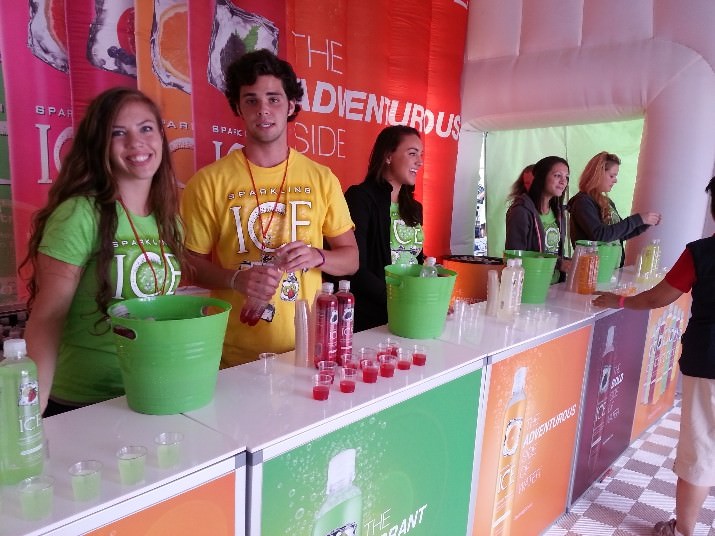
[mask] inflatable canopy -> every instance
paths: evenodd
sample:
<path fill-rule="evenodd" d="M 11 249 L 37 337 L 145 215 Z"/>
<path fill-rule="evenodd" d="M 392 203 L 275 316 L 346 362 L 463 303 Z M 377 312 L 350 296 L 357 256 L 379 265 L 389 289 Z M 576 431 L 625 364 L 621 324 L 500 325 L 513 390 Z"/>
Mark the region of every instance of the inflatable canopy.
<path fill-rule="evenodd" d="M 715 33 L 711 30 L 715 14 L 715 3 L 710 0 L 636 0 L 625 2 L 618 0 L 472 0 L 470 5 L 462 100 L 462 128 L 455 181 L 451 249 L 466 254 L 465 248 L 473 243 L 474 200 L 477 193 L 473 178 L 482 132 L 607 121 L 644 117 L 644 127 L 634 195 L 633 212 L 656 210 L 663 214 L 663 223 L 632 241 L 626 263 L 632 263 L 641 246 L 651 238 L 662 238 L 664 263 L 670 267 L 687 242 L 701 237 L 705 228 L 709 228 L 704 188 L 712 174 L 715 157 Z M 593 147 L 595 153 L 608 147 Z"/>

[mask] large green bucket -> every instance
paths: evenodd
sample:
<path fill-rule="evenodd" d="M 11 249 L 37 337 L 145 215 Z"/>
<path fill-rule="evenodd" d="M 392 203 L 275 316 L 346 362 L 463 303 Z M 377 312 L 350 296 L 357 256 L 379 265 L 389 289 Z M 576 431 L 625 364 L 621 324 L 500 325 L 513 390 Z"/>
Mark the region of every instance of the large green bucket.
<path fill-rule="evenodd" d="M 109 312 L 128 404 L 136 412 L 156 415 L 175 414 L 197 409 L 213 399 L 228 317 L 232 305 L 221 300 L 206 297 L 183 295 L 169 295 L 147 298 L 128 299 L 111 306 Z"/>
<path fill-rule="evenodd" d="M 597 246 L 599 259 L 599 263 L 597 281 L 599 283 L 609 283 L 614 272 L 620 265 L 622 251 L 620 242 L 597 242 Z"/>
<path fill-rule="evenodd" d="M 541 304 L 545 303 L 555 268 L 557 259 L 556 255 L 524 250 L 505 250 L 504 255 L 506 259 L 513 258 L 521 258 L 524 271 L 524 280 L 521 303 L 534 304 Z"/>
<path fill-rule="evenodd" d="M 387 291 L 388 328 L 390 332 L 403 337 L 419 339 L 434 338 L 442 334 L 457 273 L 438 266 L 439 277 L 419 277 L 422 265 L 391 265 L 385 267 Z"/>

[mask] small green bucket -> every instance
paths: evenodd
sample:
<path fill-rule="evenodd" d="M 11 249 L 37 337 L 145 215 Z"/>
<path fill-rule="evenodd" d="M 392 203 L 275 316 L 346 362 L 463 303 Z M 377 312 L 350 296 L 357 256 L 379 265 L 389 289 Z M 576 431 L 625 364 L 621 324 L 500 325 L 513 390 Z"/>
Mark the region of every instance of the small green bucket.
<path fill-rule="evenodd" d="M 112 327 L 128 404 L 131 409 L 140 413 L 159 415 L 176 414 L 196 409 L 209 403 L 213 399 L 228 317 L 232 305 L 221 300 L 206 297 L 183 295 L 168 295 L 156 297 L 128 299 L 111 306 L 108 311 Z"/>
<path fill-rule="evenodd" d="M 614 272 L 620 265 L 622 251 L 620 242 L 597 242 L 597 246 L 599 259 L 599 263 L 597 281 L 599 283 L 609 283 Z"/>
<path fill-rule="evenodd" d="M 436 338 L 442 333 L 445 323 L 457 272 L 438 266 L 439 277 L 420 277 L 421 265 L 391 265 L 385 267 L 387 292 L 388 330 L 396 335 L 416 339 Z"/>
<path fill-rule="evenodd" d="M 555 268 L 557 259 L 556 255 L 531 251 L 521 250 L 505 250 L 504 255 L 506 259 L 513 258 L 521 258 L 524 271 L 524 280 L 521 303 L 534 304 L 541 304 L 545 303 Z"/>

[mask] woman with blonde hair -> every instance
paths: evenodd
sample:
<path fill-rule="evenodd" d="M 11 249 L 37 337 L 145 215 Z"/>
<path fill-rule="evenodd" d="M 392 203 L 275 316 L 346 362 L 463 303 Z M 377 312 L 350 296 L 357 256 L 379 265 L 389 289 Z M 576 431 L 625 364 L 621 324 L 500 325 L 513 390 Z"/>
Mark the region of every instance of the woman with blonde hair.
<path fill-rule="evenodd" d="M 641 234 L 652 225 L 658 225 L 661 220 L 661 214 L 654 212 L 637 213 L 622 219 L 608 194 L 616 183 L 621 161 L 617 155 L 603 151 L 595 155 L 587 164 L 579 179 L 579 192 L 567 203 L 570 214 L 570 237 L 572 244 L 579 240 L 588 240 L 604 242 L 621 241 L 622 252 L 620 266 L 624 263 L 623 241 Z"/>

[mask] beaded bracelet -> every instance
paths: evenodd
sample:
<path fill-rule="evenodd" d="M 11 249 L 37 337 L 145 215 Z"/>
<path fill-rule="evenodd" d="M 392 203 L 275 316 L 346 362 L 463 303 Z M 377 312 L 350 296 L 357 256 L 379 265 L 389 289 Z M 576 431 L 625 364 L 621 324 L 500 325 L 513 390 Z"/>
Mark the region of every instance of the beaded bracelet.
<path fill-rule="evenodd" d="M 624 308 L 625 301 L 626 297 L 625 295 L 621 295 L 619 298 L 618 303 L 618 307 L 620 308 Z"/>
<path fill-rule="evenodd" d="M 316 265 L 316 267 L 320 267 L 324 265 L 326 260 L 325 256 L 322 250 L 318 248 L 314 248 L 319 254 L 320 255 L 322 259 L 320 263 Z"/>

